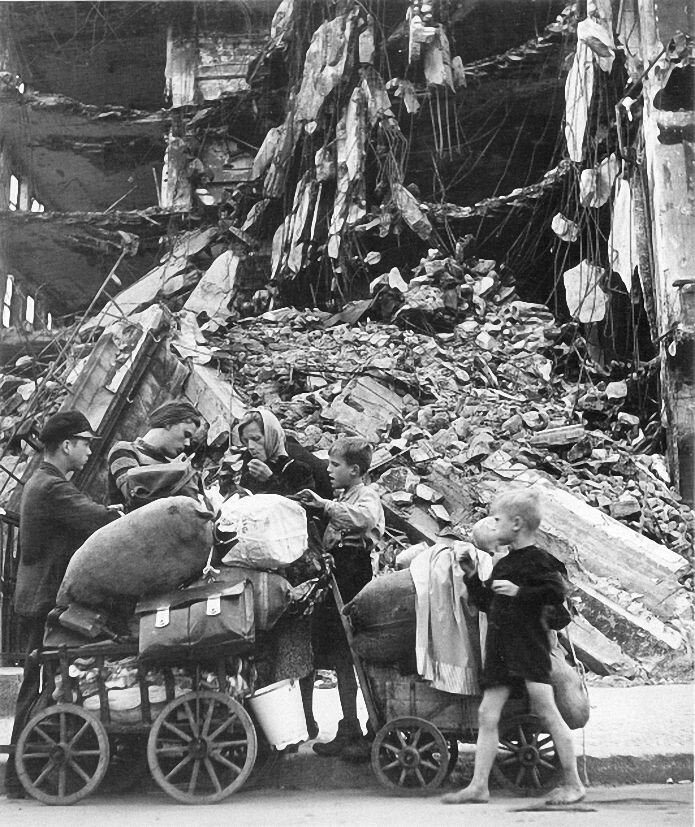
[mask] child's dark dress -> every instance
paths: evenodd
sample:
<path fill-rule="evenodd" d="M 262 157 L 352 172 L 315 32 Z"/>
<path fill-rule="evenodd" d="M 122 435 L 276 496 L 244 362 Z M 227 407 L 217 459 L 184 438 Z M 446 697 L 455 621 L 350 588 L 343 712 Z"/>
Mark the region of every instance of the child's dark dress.
<path fill-rule="evenodd" d="M 467 579 L 470 597 L 480 610 L 487 614 L 488 626 L 482 682 L 482 688 L 506 685 L 516 687 L 525 680 L 542 683 L 550 683 L 551 660 L 549 635 L 542 616 L 544 606 L 562 604 L 566 593 L 566 568 L 557 558 L 535 545 L 513 550 L 494 566 L 490 580 L 483 584 L 476 574 Z M 495 594 L 488 585 L 493 580 L 508 580 L 519 586 L 519 593 L 514 598 Z"/>

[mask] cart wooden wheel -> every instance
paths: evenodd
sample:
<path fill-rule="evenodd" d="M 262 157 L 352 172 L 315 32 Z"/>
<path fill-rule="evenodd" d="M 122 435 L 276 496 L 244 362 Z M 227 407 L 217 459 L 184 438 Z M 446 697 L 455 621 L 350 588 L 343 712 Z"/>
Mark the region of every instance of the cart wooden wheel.
<path fill-rule="evenodd" d="M 66 805 L 75 803 L 90 794 L 102 781 L 109 763 L 109 741 L 104 727 L 99 719 L 90 712 L 76 705 L 62 703 L 47 708 L 32 718 L 23 730 L 18 740 L 15 759 L 18 777 L 29 795 L 47 804 Z"/>
<path fill-rule="evenodd" d="M 522 714 L 500 723 L 500 744 L 497 758 L 493 768 L 493 776 L 506 788 L 525 795 L 541 795 L 556 785 L 561 769 L 560 763 L 552 736 L 545 730 L 540 718 L 531 714 Z"/>
<path fill-rule="evenodd" d="M 147 757 L 151 773 L 158 785 L 170 796 L 183 803 L 205 804 L 220 801 L 241 787 L 253 768 L 257 752 L 257 736 L 251 719 L 240 703 L 225 694 L 209 691 L 199 691 L 186 694 L 168 703 L 155 720 L 148 738 Z"/>
<path fill-rule="evenodd" d="M 371 759 L 372 768 L 379 781 L 384 787 L 405 794 L 416 794 L 437 789 L 448 773 L 450 756 L 446 740 L 437 727 L 423 719 L 412 717 L 405 717 L 392 720 L 379 730 L 372 746 Z"/>

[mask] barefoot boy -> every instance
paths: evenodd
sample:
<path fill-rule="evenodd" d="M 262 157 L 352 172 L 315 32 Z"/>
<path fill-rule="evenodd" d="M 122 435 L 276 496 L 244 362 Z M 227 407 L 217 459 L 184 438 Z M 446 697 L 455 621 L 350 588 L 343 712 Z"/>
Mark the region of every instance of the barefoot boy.
<path fill-rule="evenodd" d="M 327 500 L 308 490 L 300 491 L 299 498 L 307 504 L 321 509 L 328 521 L 323 540 L 325 549 L 333 554 L 335 562 L 334 575 L 344 602 L 348 602 L 371 580 L 372 574 L 370 551 L 374 542 L 379 540 L 384 530 L 384 514 L 378 492 L 363 482 L 372 460 L 372 449 L 367 441 L 356 438 L 344 438 L 336 441 L 330 450 L 328 472 L 334 489 L 341 492 L 335 500 Z M 359 761 L 369 759 L 370 745 L 363 737 L 356 710 L 357 685 L 349 649 L 333 598 L 329 598 L 317 614 L 314 624 L 314 644 L 320 668 L 335 667 L 343 716 L 339 724 L 338 733 L 332 742 L 314 744 L 314 751 L 321 756 L 339 756 L 346 760 Z"/>
<path fill-rule="evenodd" d="M 443 802 L 449 804 L 484 803 L 489 800 L 488 778 L 498 750 L 498 724 L 505 704 L 513 688 L 524 685 L 533 709 L 543 720 L 553 738 L 564 772 L 564 784 L 554 791 L 547 803 L 560 805 L 578 802 L 585 796 L 585 790 L 579 778 L 571 733 L 556 707 L 550 677 L 551 666 L 549 637 L 543 619 L 544 606 L 562 604 L 565 594 L 565 567 L 561 562 L 536 545 L 536 532 L 542 519 L 536 497 L 528 491 L 510 490 L 497 497 L 492 503 L 484 534 L 489 548 L 491 534 L 499 545 L 509 545 L 510 552 L 495 564 L 490 580 L 483 583 L 476 573 L 475 565 L 465 554 L 460 562 L 464 569 L 471 599 L 487 615 L 488 623 L 482 684 L 484 692 L 479 711 L 479 731 L 476 749 L 474 775 L 468 787 L 443 797 Z"/>

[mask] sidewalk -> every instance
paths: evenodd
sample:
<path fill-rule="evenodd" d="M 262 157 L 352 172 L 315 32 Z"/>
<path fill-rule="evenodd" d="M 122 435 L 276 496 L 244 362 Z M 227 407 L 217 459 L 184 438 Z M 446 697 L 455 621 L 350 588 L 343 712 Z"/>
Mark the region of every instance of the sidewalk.
<path fill-rule="evenodd" d="M 693 733 L 695 722 L 693 689 L 689 684 L 608 688 L 598 687 L 591 688 L 591 719 L 585 730 L 573 733 L 581 769 L 586 755 L 586 770 L 590 784 L 660 783 L 681 781 L 693 778 Z M 307 789 L 353 789 L 378 785 L 369 764 L 351 765 L 336 759 L 321 759 L 314 754 L 310 744 L 304 744 L 297 754 L 282 758 L 263 780 L 263 786 L 278 788 Z M 333 737 L 340 714 L 337 689 L 321 689 L 314 692 L 315 715 L 320 726 L 319 740 L 326 741 Z M 0 719 L 0 743 L 8 743 L 11 728 L 11 718 Z M 5 756 L 0 754 L 0 781 L 4 776 Z M 361 718 L 366 725 L 367 714 L 362 703 Z"/>

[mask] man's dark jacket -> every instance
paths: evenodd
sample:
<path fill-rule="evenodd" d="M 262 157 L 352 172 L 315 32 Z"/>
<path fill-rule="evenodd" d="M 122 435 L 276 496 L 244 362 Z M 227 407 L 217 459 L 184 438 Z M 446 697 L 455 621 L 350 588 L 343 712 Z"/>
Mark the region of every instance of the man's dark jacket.
<path fill-rule="evenodd" d="M 76 488 L 56 466 L 44 461 L 28 481 L 23 492 L 20 508 L 20 556 L 14 600 L 15 613 L 27 617 L 43 617 L 55 606 L 55 598 L 71 557 L 87 538 L 99 528 L 118 518 L 118 514 L 97 503 Z"/>

